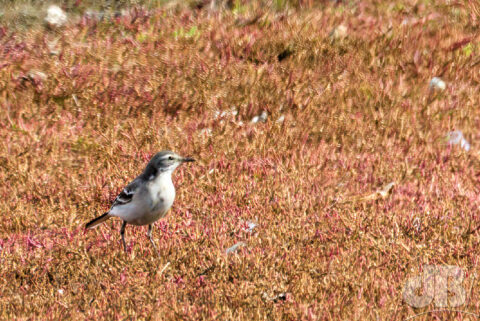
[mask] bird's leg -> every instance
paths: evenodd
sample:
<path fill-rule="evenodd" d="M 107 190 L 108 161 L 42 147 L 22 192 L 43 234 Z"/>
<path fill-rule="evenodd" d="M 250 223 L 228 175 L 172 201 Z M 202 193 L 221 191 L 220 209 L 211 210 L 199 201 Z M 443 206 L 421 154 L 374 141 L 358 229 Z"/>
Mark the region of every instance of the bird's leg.
<path fill-rule="evenodd" d="M 125 222 L 124 220 L 120 231 L 120 232 L 124 248 L 124 249 L 127 254 L 127 249 L 125 239 L 125 228 L 127 224 L 126 220 Z"/>
<path fill-rule="evenodd" d="M 152 235 L 153 225 L 151 224 L 148 225 L 148 230 L 147 235 L 151 243 L 154 248 L 155 252 L 158 254 L 157 248 L 154 242 Z"/>

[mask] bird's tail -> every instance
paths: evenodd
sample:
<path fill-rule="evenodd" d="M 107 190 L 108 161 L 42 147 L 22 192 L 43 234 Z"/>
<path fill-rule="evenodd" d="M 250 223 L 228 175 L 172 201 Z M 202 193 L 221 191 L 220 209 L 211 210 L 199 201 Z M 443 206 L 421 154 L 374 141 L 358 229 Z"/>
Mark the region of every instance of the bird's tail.
<path fill-rule="evenodd" d="M 89 222 L 85 225 L 85 229 L 91 229 L 102 223 L 108 219 L 110 217 L 109 212 L 107 212 L 102 215 L 96 218 Z"/>

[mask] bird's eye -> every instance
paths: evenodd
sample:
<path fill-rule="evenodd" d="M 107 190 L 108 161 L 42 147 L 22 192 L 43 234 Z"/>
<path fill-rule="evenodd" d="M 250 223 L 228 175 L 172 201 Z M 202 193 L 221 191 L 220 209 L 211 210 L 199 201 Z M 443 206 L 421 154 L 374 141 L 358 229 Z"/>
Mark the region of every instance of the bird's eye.
<path fill-rule="evenodd" d="M 168 159 L 170 160 L 173 160 L 173 157 L 171 156 L 170 155 Z"/>

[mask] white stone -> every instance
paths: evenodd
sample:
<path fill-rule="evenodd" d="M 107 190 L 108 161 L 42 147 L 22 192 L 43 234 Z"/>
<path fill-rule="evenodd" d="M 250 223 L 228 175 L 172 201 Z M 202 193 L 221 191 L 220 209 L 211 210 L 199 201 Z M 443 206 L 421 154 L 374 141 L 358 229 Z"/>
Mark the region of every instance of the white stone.
<path fill-rule="evenodd" d="M 245 243 L 241 242 L 240 242 L 238 243 L 237 243 L 231 247 L 226 250 L 226 254 L 228 254 L 236 252 L 240 247 L 245 246 Z"/>
<path fill-rule="evenodd" d="M 431 79 L 430 84 L 430 88 L 431 88 L 443 91 L 444 90 L 446 89 L 446 83 L 441 79 L 437 77 L 435 77 Z"/>
<path fill-rule="evenodd" d="M 67 16 L 65 12 L 59 7 L 56 5 L 52 5 L 48 7 L 47 11 L 47 15 L 45 19 L 46 22 L 50 25 L 56 27 L 60 27 L 64 25 L 67 21 Z"/>
<path fill-rule="evenodd" d="M 464 137 L 462 132 L 458 130 L 450 132 L 447 135 L 447 143 L 450 145 L 458 145 L 466 151 L 469 151 L 471 147 L 469 143 Z"/>
<path fill-rule="evenodd" d="M 344 25 L 340 25 L 336 27 L 331 31 L 330 36 L 333 39 L 342 39 L 346 37 L 348 32 L 348 28 Z"/>
<path fill-rule="evenodd" d="M 31 79 L 38 79 L 43 81 L 47 80 L 48 76 L 44 73 L 38 70 L 31 70 L 27 73 L 27 77 L 29 77 Z"/>
<path fill-rule="evenodd" d="M 266 122 L 266 121 L 268 117 L 268 113 L 265 111 L 261 111 L 263 112 L 259 115 L 252 118 L 251 123 Z"/>
<path fill-rule="evenodd" d="M 248 227 L 246 230 L 246 231 L 251 233 L 257 226 L 257 224 L 253 222 L 248 221 L 246 222 Z"/>

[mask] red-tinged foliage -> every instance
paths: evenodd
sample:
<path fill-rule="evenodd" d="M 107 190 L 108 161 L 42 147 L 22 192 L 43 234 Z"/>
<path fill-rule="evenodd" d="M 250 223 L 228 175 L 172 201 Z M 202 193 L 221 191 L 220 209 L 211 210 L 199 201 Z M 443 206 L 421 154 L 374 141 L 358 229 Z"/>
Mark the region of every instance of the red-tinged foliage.
<path fill-rule="evenodd" d="M 298 1 L 287 11 L 239 0 L 234 8 L 213 9 L 199 3 L 191 8 L 166 6 L 156 9 L 135 8 L 122 15 L 100 21 L 84 15 L 58 30 L 40 28 L 26 32 L 0 27 L 0 213 L 0 319 L 45 319 L 332 320 L 404 319 L 416 316 L 415 320 L 462 319 L 468 315 L 453 311 L 433 312 L 434 304 L 417 310 L 403 300 L 402 291 L 408 279 L 420 275 L 426 265 L 455 265 L 464 269 L 468 301 L 456 310 L 480 315 L 477 272 L 480 218 L 478 131 L 480 120 L 478 94 L 480 77 L 474 1 L 449 7 L 444 1 L 409 1 L 400 2 L 360 1 Z M 154 234 L 160 254 L 156 256 L 145 234 L 146 228 L 128 226 L 126 233 L 128 256 L 123 253 L 119 236 L 120 221 L 112 219 L 93 231 L 83 232 L 84 223 L 106 210 L 123 186 L 137 175 L 156 151 L 168 149 L 197 158 L 197 163 L 179 168 L 174 175 L 177 197 L 169 216 L 155 224 Z M 469 152 L 447 144 L 446 133 L 460 129 L 472 146 Z M 432 77 L 441 77 L 447 84 L 445 91 L 428 88 Z M 250 122 L 264 111 L 268 112 L 266 121 Z M 347 29 L 344 36 L 331 31 L 341 24 Z M 396 185 L 386 193 L 381 189 L 392 181 Z M 244 242 L 228 255 L 225 250 Z M 257 224 L 250 232 L 248 222 Z"/>

